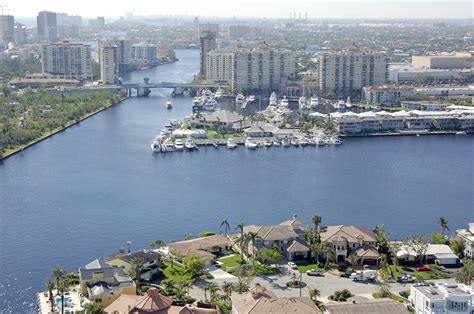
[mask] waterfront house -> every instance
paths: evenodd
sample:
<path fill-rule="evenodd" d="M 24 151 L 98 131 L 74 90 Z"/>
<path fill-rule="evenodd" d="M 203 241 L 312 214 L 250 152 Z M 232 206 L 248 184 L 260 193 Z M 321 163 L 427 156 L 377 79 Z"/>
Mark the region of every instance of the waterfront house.
<path fill-rule="evenodd" d="M 246 136 L 255 137 L 268 137 L 273 136 L 278 129 L 278 128 L 273 125 L 274 124 L 264 123 L 256 123 L 254 124 L 253 124 L 249 127 L 244 129 L 244 132 L 248 135 Z"/>
<path fill-rule="evenodd" d="M 389 85 L 385 85 L 381 86 L 369 86 L 363 88 L 364 100 L 365 104 L 372 104 L 388 106 L 395 106 L 399 104 L 401 99 L 405 97 L 414 96 L 415 92 L 414 88 L 410 87 Z"/>
<path fill-rule="evenodd" d="M 235 293 L 231 295 L 232 307 L 232 314 L 245 314 L 278 313 L 294 313 L 311 314 L 322 313 L 311 299 L 307 297 L 287 297 L 279 298 L 269 289 L 263 286 L 257 284 L 247 292 L 240 294 Z"/>
<path fill-rule="evenodd" d="M 338 262 L 345 262 L 347 257 L 350 255 L 355 255 L 359 257 L 359 263 L 362 264 L 376 265 L 380 254 L 375 250 L 376 238 L 374 232 L 366 228 L 351 225 L 347 226 L 341 225 L 336 226 L 326 226 L 321 229 L 321 237 L 322 241 L 326 241 L 332 243 L 335 250 L 336 260 Z"/>
<path fill-rule="evenodd" d="M 256 233 L 258 237 L 255 244 L 255 249 L 259 250 L 264 247 L 269 248 L 276 248 L 281 252 L 283 256 L 289 260 L 302 259 L 308 258 L 310 254 L 310 249 L 305 240 L 305 232 L 301 224 L 296 215 L 291 219 L 283 222 L 277 225 L 265 226 L 260 226 L 254 225 L 244 226 L 244 233 L 252 232 Z"/>
<path fill-rule="evenodd" d="M 230 240 L 226 237 L 221 235 L 214 235 L 206 237 L 199 238 L 177 242 L 169 244 L 169 251 L 173 254 L 177 256 L 182 258 L 192 256 L 194 255 L 199 257 L 205 261 L 209 265 L 215 260 L 216 256 L 215 254 L 224 254 L 232 252 L 231 244 Z"/>
<path fill-rule="evenodd" d="M 139 251 L 127 254 L 121 251 L 117 253 L 106 258 L 106 263 L 111 266 L 118 267 L 122 267 L 127 274 L 131 270 L 134 259 L 137 259 L 143 261 L 143 268 L 140 273 L 140 279 L 145 281 L 149 281 L 153 279 L 158 273 L 159 269 L 158 268 L 161 264 L 161 256 L 159 253 L 152 251 Z"/>
<path fill-rule="evenodd" d="M 103 261 L 96 259 L 84 267 L 79 269 L 80 292 L 82 296 L 104 308 L 110 304 L 123 294 L 136 295 L 136 286 L 132 278 L 125 274 L 124 269 L 121 267 L 109 266 Z"/>
<path fill-rule="evenodd" d="M 144 313 L 153 314 L 194 314 L 192 313 L 203 314 L 207 313 L 212 314 L 216 314 L 219 312 L 215 309 L 209 309 L 201 308 L 191 305 L 173 305 L 173 300 L 160 294 L 156 288 L 152 287 L 148 289 L 146 294 L 142 296 L 136 295 L 122 295 L 111 304 L 104 309 L 105 314 L 140 314 Z"/>
<path fill-rule="evenodd" d="M 451 248 L 447 245 L 441 244 L 429 244 L 427 250 L 425 254 L 425 259 L 426 263 L 437 263 L 444 266 L 455 266 L 459 264 L 459 259 L 457 255 L 455 255 Z M 406 262 L 415 262 L 418 258 L 418 254 L 407 246 L 403 245 L 397 253 L 397 257 L 401 259 Z"/>
<path fill-rule="evenodd" d="M 226 131 L 233 131 L 234 125 L 238 125 L 244 122 L 244 117 L 237 113 L 229 111 L 214 111 L 216 112 L 202 114 L 200 118 L 192 120 L 190 122 L 191 127 L 199 128 L 204 129 L 218 129 Z"/>
<path fill-rule="evenodd" d="M 426 314 L 444 313 L 451 314 L 471 314 L 474 310 L 474 291 L 472 287 L 461 284 L 449 284 L 439 283 L 435 285 L 422 284 L 412 285 L 410 289 L 410 294 L 409 299 L 411 302 L 414 309 L 415 313 Z"/>
<path fill-rule="evenodd" d="M 348 300 L 348 302 L 334 302 L 328 303 L 324 305 L 325 309 L 324 314 L 365 314 L 369 313 L 378 314 L 405 314 L 409 313 L 406 307 L 403 303 L 388 299 L 385 298 L 372 300 L 367 299 L 365 300 L 360 297 L 355 300 L 355 298 L 350 298 L 354 300 Z"/>
<path fill-rule="evenodd" d="M 466 257 L 473 259 L 474 259 L 474 223 L 469 223 L 468 225 L 468 229 L 460 229 L 456 231 L 457 236 L 459 236 L 464 239 L 465 247 L 464 253 Z"/>

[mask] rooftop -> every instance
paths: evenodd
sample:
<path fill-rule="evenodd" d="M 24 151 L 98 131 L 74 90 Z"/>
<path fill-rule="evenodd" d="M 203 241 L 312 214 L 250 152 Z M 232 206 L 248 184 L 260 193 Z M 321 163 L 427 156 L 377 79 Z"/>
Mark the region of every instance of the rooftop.
<path fill-rule="evenodd" d="M 360 303 L 356 301 L 355 303 L 350 302 L 340 303 L 331 303 L 325 304 L 326 312 L 332 314 L 400 314 L 404 314 L 408 313 L 408 311 L 404 304 L 390 299 L 379 299 L 375 300 L 369 300 L 361 302 Z"/>

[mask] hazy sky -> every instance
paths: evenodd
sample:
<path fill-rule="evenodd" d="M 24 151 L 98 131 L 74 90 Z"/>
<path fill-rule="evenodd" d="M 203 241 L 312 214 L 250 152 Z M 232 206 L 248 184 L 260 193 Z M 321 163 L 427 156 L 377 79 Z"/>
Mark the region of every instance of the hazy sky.
<path fill-rule="evenodd" d="M 38 11 L 47 10 L 81 15 L 87 17 L 102 15 L 107 16 L 122 16 L 126 12 L 132 12 L 136 15 L 180 15 L 203 16 L 220 16 L 225 17 L 238 16 L 261 17 L 289 17 L 289 12 L 307 12 L 309 17 L 352 18 L 474 18 L 473 1 L 469 0 L 319 0 L 167 0 L 4 0 L 0 0 L 4 4 L 8 5 L 9 13 L 21 17 L 35 17 Z"/>

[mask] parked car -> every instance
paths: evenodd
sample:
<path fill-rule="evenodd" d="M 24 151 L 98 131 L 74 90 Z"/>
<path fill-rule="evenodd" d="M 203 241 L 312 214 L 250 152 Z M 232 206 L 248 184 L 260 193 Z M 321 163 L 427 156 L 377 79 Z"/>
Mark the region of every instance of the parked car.
<path fill-rule="evenodd" d="M 324 274 L 314 269 L 312 269 L 307 271 L 306 270 L 306 274 L 309 276 L 324 276 Z"/>
<path fill-rule="evenodd" d="M 409 295 L 410 294 L 405 291 L 400 291 L 399 294 L 401 296 L 407 299 L 408 299 Z"/>
<path fill-rule="evenodd" d="M 297 269 L 297 265 L 293 262 L 288 262 L 288 266 L 292 269 Z"/>
<path fill-rule="evenodd" d="M 430 266 L 428 265 L 424 265 L 426 266 L 421 266 L 416 268 L 417 271 L 421 272 L 426 271 L 430 271 L 432 270 Z"/>
<path fill-rule="evenodd" d="M 409 275 L 402 275 L 404 276 L 397 277 L 397 282 L 400 283 L 413 283 L 417 280 L 415 278 Z"/>
<path fill-rule="evenodd" d="M 351 274 L 352 273 L 343 273 L 339 275 L 341 276 L 340 277 L 346 278 L 350 278 Z"/>

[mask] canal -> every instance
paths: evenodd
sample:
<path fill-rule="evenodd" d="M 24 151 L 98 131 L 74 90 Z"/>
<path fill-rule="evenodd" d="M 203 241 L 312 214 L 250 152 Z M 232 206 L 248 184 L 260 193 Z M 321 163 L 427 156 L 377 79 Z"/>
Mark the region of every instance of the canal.
<path fill-rule="evenodd" d="M 153 240 L 181 240 L 187 232 L 196 236 L 203 230 L 219 231 L 220 222 L 227 217 L 233 228 L 237 223 L 273 224 L 289 218 L 295 213 L 307 224 L 316 212 L 322 216 L 324 224 L 354 224 L 370 227 L 383 223 L 394 239 L 402 239 L 410 235 L 438 231 L 437 217 L 446 216 L 451 230 L 466 227 L 468 222 L 474 220 L 473 136 L 433 136 L 347 139 L 340 147 L 273 148 L 248 151 L 241 147 L 234 151 L 210 148 L 188 153 L 152 154 L 149 145 L 169 118 L 181 118 L 191 112 L 191 98 L 182 97 L 170 98 L 170 90 L 154 90 L 148 98 L 131 98 L 4 161 L 0 166 L 0 312 L 23 313 L 35 308 L 35 293 L 42 289 L 52 267 L 60 265 L 73 272 L 93 259 L 112 254 L 128 240 L 132 241 L 132 249 L 144 248 Z M 199 68 L 199 52 L 195 50 L 177 50 L 178 62 L 131 74 L 125 80 L 137 82 L 148 76 L 153 81 L 189 81 Z M 173 103 L 173 110 L 165 110 L 165 103 L 169 98 Z"/>

